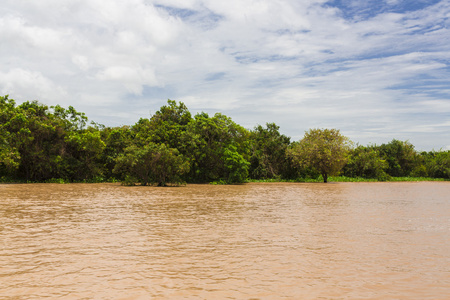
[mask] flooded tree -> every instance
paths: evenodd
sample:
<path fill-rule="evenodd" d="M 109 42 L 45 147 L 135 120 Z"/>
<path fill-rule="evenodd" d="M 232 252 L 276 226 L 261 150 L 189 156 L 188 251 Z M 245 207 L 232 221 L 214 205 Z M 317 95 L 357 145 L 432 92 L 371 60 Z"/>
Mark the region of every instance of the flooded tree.
<path fill-rule="evenodd" d="M 251 133 L 250 140 L 251 146 L 250 169 L 251 177 L 257 179 L 279 178 L 286 174 L 289 167 L 286 152 L 290 144 L 290 138 L 280 133 L 278 128 L 281 128 L 274 123 L 267 123 L 265 128 L 260 125 L 256 126 Z"/>
<path fill-rule="evenodd" d="M 249 153 L 249 131 L 237 124 L 230 118 L 222 114 L 217 113 L 212 117 L 203 112 L 196 115 L 192 121 L 188 124 L 187 129 L 183 137 L 183 150 L 186 156 L 190 159 L 191 163 L 190 180 L 196 182 L 201 182 L 222 181 L 230 183 L 242 182 L 247 178 L 249 165 L 248 161 Z"/>
<path fill-rule="evenodd" d="M 178 184 L 182 182 L 181 175 L 189 171 L 189 163 L 183 156 L 179 154 L 178 150 L 173 148 L 169 148 L 164 144 L 148 143 L 146 146 L 140 147 L 133 145 L 125 149 L 123 154 L 117 157 L 114 172 L 124 174 L 126 179 L 125 183 L 129 185 L 134 185 L 136 181 L 141 183 L 144 186 L 150 183 L 155 183 L 159 186 L 164 186 L 168 183 L 173 183 Z"/>

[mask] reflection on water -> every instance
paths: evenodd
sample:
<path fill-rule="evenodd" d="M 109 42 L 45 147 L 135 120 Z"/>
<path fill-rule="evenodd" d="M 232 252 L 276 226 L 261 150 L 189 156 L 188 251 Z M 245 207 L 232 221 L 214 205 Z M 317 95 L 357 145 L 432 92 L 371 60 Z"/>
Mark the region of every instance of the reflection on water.
<path fill-rule="evenodd" d="M 45 297 L 67 299 L 364 299 L 450 299 L 450 183 L 430 183 L 351 183 L 329 184 L 252 184 L 232 186 L 192 185 L 180 188 L 124 187 L 113 184 L 72 184 L 0 185 L 0 299 L 41 299 Z"/>

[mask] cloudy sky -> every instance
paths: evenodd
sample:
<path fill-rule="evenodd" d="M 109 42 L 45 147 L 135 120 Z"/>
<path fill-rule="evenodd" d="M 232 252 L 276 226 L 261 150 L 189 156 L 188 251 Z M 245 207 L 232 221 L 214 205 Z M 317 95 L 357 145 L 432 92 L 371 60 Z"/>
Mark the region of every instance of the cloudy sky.
<path fill-rule="evenodd" d="M 133 125 L 140 117 L 149 117 L 170 99 L 184 102 L 193 114 L 203 111 L 210 113 L 221 112 L 246 128 L 252 129 L 255 125 L 273 122 L 280 126 L 281 132 L 298 141 L 309 128 L 336 128 L 359 144 L 382 144 L 393 139 L 408 140 L 419 150 L 450 149 L 450 0 L 180 0 L 3 0 L 0 9 L 0 95 L 8 94 L 19 103 L 30 99 L 49 105 L 73 106 L 94 121 L 110 126 Z"/>

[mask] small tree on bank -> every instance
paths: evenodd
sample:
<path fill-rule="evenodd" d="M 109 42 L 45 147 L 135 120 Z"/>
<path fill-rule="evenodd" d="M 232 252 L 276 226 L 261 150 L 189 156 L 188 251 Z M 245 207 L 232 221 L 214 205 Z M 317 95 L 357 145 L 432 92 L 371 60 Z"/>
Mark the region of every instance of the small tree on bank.
<path fill-rule="evenodd" d="M 288 151 L 294 163 L 304 168 L 310 168 L 315 170 L 321 174 L 325 183 L 328 181 L 328 176 L 332 175 L 336 175 L 340 172 L 347 162 L 349 153 L 352 147 L 352 142 L 346 137 L 340 134 L 340 131 L 336 129 L 311 129 L 305 133 L 304 138 L 299 142 L 294 144 Z"/>

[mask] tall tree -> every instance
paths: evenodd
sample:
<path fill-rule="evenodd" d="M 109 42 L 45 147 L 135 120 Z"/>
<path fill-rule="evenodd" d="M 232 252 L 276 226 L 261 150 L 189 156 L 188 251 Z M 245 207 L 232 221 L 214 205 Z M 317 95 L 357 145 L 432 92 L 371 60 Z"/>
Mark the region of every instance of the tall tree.
<path fill-rule="evenodd" d="M 18 150 L 15 146 L 17 141 L 13 141 L 13 134 L 11 134 L 9 126 L 9 122 L 15 113 L 15 102 L 13 99 L 9 99 L 7 94 L 6 96 L 0 96 L 0 177 L 5 176 L 12 177 L 12 176 L 18 168 L 20 164 L 20 154 Z"/>
<path fill-rule="evenodd" d="M 41 181 L 58 176 L 58 166 L 62 158 L 64 143 L 65 131 L 62 127 L 60 118 L 54 115 L 47 106 L 35 101 L 31 102 L 27 101 L 16 107 L 14 114 L 10 118 L 4 125 L 9 132 L 13 146 L 20 153 L 20 164 L 18 170 L 18 176 L 23 179 L 35 181 Z"/>
<path fill-rule="evenodd" d="M 392 141 L 386 144 L 376 147 L 380 153 L 383 159 L 387 161 L 389 166 L 387 170 L 387 173 L 392 176 L 398 177 L 403 176 L 410 176 L 411 172 L 420 164 L 420 159 L 419 155 L 415 150 L 413 145 L 407 141 L 401 141 L 394 139 Z"/>
<path fill-rule="evenodd" d="M 183 145 L 180 150 L 190 158 L 192 164 L 191 171 L 189 175 L 191 180 L 199 182 L 206 182 L 219 180 L 228 181 L 230 172 L 235 174 L 236 170 L 248 171 L 249 144 L 248 140 L 249 136 L 249 132 L 245 129 L 234 122 L 228 117 L 217 112 L 212 118 L 205 112 L 196 115 L 192 121 L 188 124 L 187 129 L 183 137 Z M 238 178 L 235 175 L 231 178 Z M 233 163 L 229 160 L 232 159 Z"/>
<path fill-rule="evenodd" d="M 286 152 L 290 144 L 290 138 L 280 133 L 279 128 L 275 123 L 267 123 L 265 128 L 260 125 L 256 126 L 254 130 L 252 131 L 250 136 L 251 148 L 251 159 L 250 174 L 252 178 L 258 179 L 275 178 L 285 174 L 289 164 Z"/>
<path fill-rule="evenodd" d="M 101 138 L 100 131 L 93 127 L 90 127 L 85 130 L 73 131 L 68 134 L 65 139 L 67 152 L 65 155 L 65 164 L 64 164 L 66 175 L 65 177 L 69 177 L 72 180 L 88 180 L 96 178 L 101 178 L 103 175 L 103 169 L 101 159 L 101 157 L 106 145 Z"/>
<path fill-rule="evenodd" d="M 188 124 L 192 119 L 191 115 L 186 105 L 182 102 L 177 103 L 176 101 L 168 100 L 166 105 L 162 106 L 150 119 L 140 119 L 132 128 L 132 130 L 135 134 L 136 138 L 135 142 L 144 145 L 149 142 L 158 143 L 163 143 L 170 147 L 179 149 L 181 146 L 181 138 Z"/>
<path fill-rule="evenodd" d="M 105 178 L 114 178 L 118 176 L 118 180 L 125 179 L 119 174 L 114 174 L 113 170 L 115 166 L 117 157 L 123 153 L 125 148 L 126 148 L 132 144 L 133 136 L 129 126 L 121 126 L 112 128 L 108 127 L 104 128 L 101 132 L 101 139 L 105 144 L 105 148 L 101 157 L 102 163 L 104 167 L 104 172 Z"/>
<path fill-rule="evenodd" d="M 325 183 L 328 181 L 328 176 L 338 174 L 347 162 L 348 157 L 352 144 L 348 138 L 340 134 L 340 131 L 336 129 L 310 129 L 299 143 L 297 143 L 288 151 L 295 163 L 304 167 L 309 167 L 314 169 L 321 174 Z"/>

